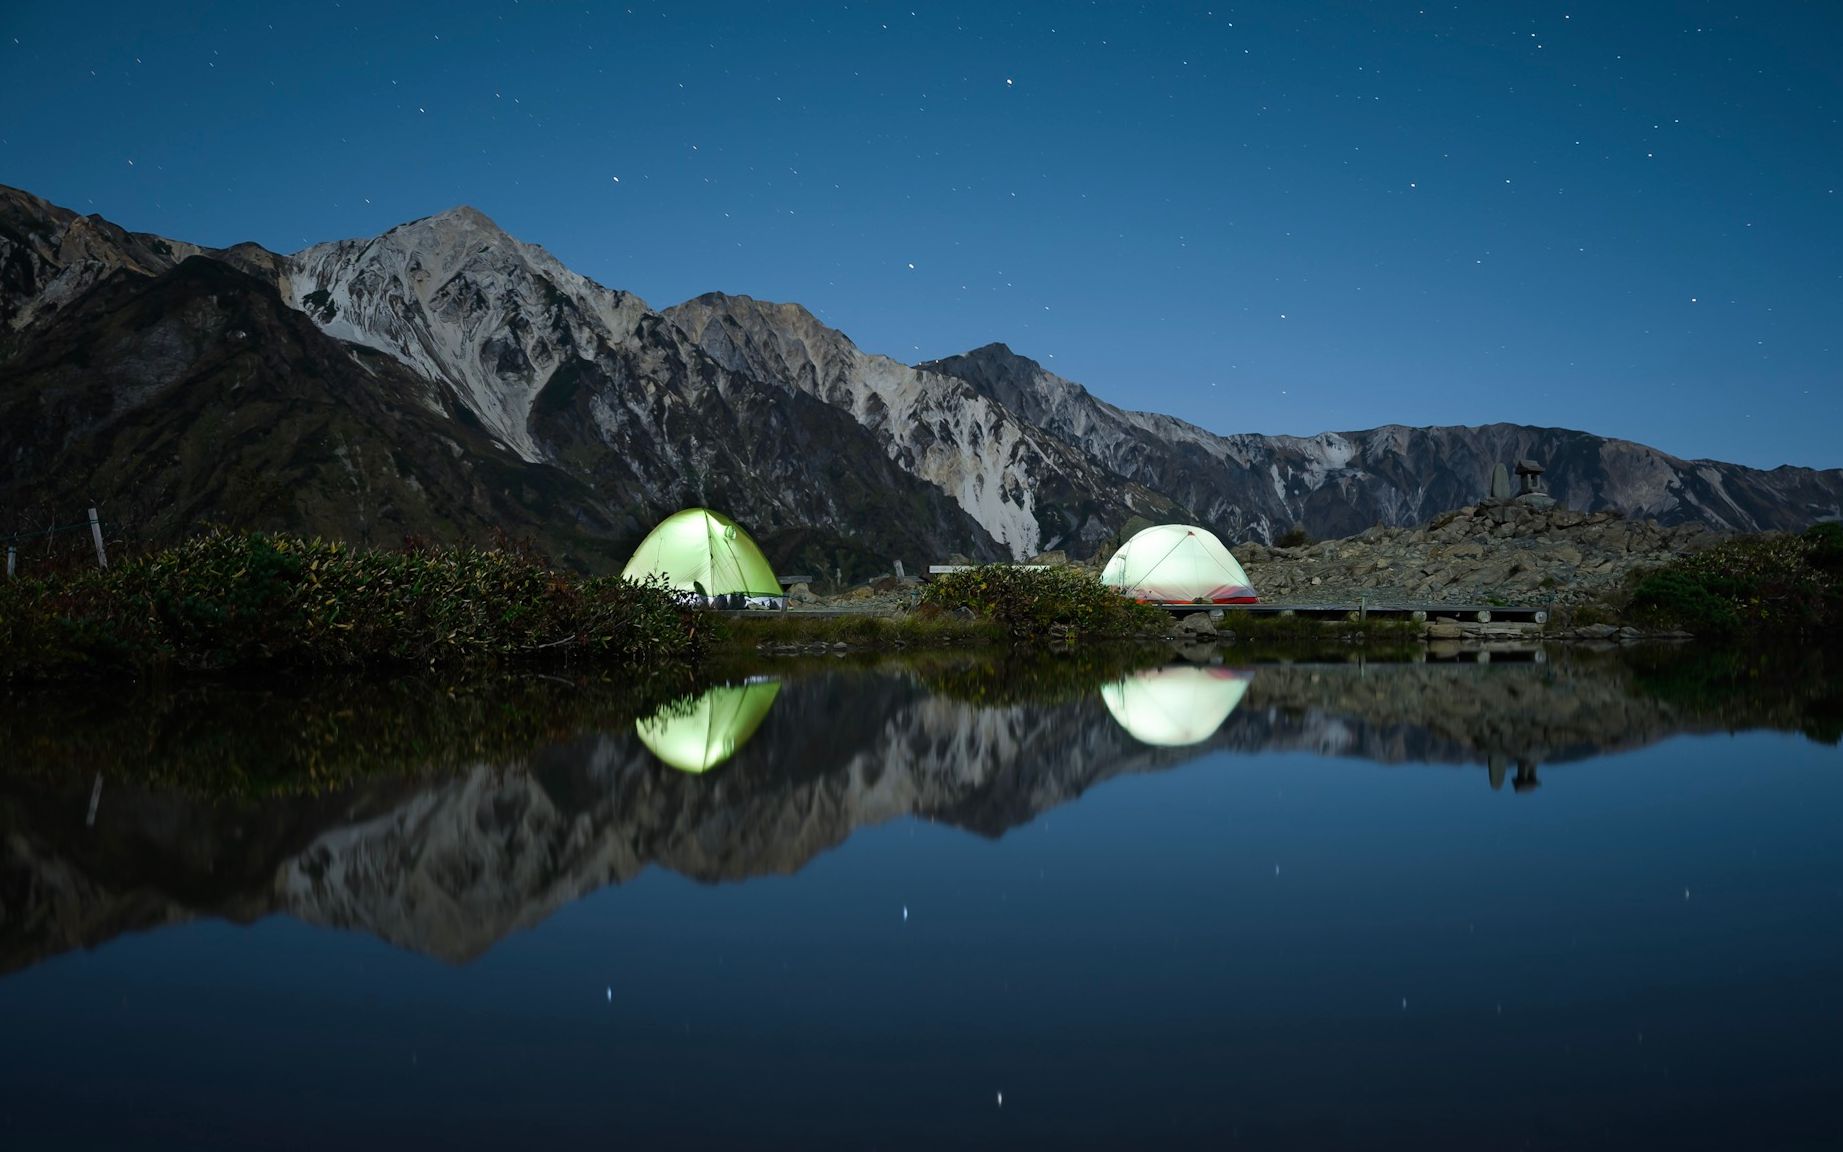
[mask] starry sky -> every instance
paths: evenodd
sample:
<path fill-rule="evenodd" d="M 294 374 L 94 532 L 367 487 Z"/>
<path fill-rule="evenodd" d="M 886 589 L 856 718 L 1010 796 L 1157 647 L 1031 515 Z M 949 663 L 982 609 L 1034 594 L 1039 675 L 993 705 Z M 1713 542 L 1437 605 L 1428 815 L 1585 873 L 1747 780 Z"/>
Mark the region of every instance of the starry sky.
<path fill-rule="evenodd" d="M 1285 432 L 1503 420 L 1574 427 L 1753 466 L 1843 464 L 1843 35 L 1843 4 L 1819 1 L 1551 3 L 885 3 L 758 0 L 669 3 L 51 3 L 11 0 L 0 9 L 0 181 L 137 229 L 218 246 L 251 239 L 278 251 L 358 235 L 467 202 L 594 279 L 664 306 L 711 289 L 803 303 L 865 348 L 914 363 L 999 339 L 1117 404 L 1169 412 L 1220 432 Z"/>

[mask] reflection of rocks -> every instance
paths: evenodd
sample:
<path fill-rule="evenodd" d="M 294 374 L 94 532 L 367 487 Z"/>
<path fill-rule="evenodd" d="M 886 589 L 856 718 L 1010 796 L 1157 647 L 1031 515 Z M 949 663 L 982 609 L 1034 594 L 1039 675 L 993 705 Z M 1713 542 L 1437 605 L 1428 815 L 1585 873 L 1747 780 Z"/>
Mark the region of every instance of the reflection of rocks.
<path fill-rule="evenodd" d="M 1056 706 L 983 707 L 928 693 L 906 675 L 832 675 L 788 682 L 752 739 L 716 771 L 692 777 L 657 763 L 627 725 L 544 745 L 511 762 L 478 765 L 423 781 L 382 781 L 319 797 L 206 801 L 107 782 L 93 828 L 85 826 L 91 781 L 75 778 L 55 787 L 0 778 L 0 969 L 17 968 L 68 949 L 98 945 L 120 934 L 207 914 L 244 923 L 280 910 L 317 924 L 356 929 L 456 962 L 470 958 L 578 897 L 657 865 L 709 883 L 796 870 L 861 827 L 913 814 L 994 837 L 1114 776 L 1178 765 L 1209 751 L 1297 750 L 1370 759 L 1481 765 L 1480 779 L 1528 789 L 1540 764 L 1639 746 L 1677 732 L 1758 724 L 1744 712 L 1699 713 L 1633 691 L 1625 666 L 1566 661 L 1535 666 L 1262 666 L 1217 732 L 1195 747 L 1153 748 L 1136 740 L 1110 716 L 1098 693 Z"/>
<path fill-rule="evenodd" d="M 1294 749 L 1387 762 L 1490 763 L 1494 758 L 1531 764 L 1580 759 L 1645 745 L 1675 733 L 1710 727 L 1655 698 L 1632 692 L 1626 676 L 1611 666 L 1548 663 L 1516 666 L 1422 664 L 1363 668 L 1352 664 L 1262 668 L 1238 710 L 1217 737 L 1218 744 L 1249 750 Z"/>

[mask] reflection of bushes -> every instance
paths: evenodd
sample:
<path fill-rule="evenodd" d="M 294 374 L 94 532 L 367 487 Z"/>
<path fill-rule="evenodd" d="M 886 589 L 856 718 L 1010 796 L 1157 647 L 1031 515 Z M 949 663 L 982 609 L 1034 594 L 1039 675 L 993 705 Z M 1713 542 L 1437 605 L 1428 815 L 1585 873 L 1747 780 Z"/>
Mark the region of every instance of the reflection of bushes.
<path fill-rule="evenodd" d="M 1161 610 L 1138 604 L 1102 584 L 1094 571 L 1072 566 L 1035 569 L 1008 565 L 983 565 L 940 576 L 928 585 L 923 595 L 923 607 L 943 611 L 966 608 L 999 625 L 1013 640 L 1038 639 L 1054 633 L 1084 636 L 1129 636 L 1149 631 L 1162 632 L 1168 623 Z"/>
<path fill-rule="evenodd" d="M 424 775 L 478 764 L 515 762 L 542 745 L 564 741 L 587 731 L 619 728 L 698 687 L 687 672 L 642 677 L 560 676 L 503 672 L 456 680 L 418 673 L 393 678 L 331 677 L 300 684 L 252 686 L 197 679 L 111 696 L 53 688 L 31 689 L 0 697 L 0 745 L 8 748 L 8 771 L 49 778 L 87 778 L 93 773 L 181 791 L 229 797 L 322 792 L 368 778 Z"/>
<path fill-rule="evenodd" d="M 1635 577 L 1626 611 L 1633 621 L 1644 626 L 1683 629 L 1701 636 L 1730 636 L 1742 632 L 1798 633 L 1837 628 L 1843 621 L 1838 592 L 1839 565 L 1843 563 L 1843 530 L 1834 525 L 1821 525 L 1799 536 L 1774 534 L 1734 539 Z"/>
<path fill-rule="evenodd" d="M 796 613 L 765 612 L 718 619 L 713 635 L 717 646 L 734 649 L 752 648 L 759 645 L 844 643 L 857 647 L 939 647 L 988 642 L 1002 638 L 989 621 L 957 619 L 937 612 L 883 616 L 864 614 L 821 616 Z"/>
<path fill-rule="evenodd" d="M 677 607 L 665 590 L 614 579 L 584 579 L 563 575 L 516 551 L 459 547 L 384 552 L 289 536 L 214 532 L 106 571 L 0 583 L 0 679 L 34 678 L 89 670 L 220 670 L 261 666 L 348 668 L 379 664 L 433 664 L 581 653 L 624 664 L 696 657 L 703 647 L 696 616 Z"/>
<path fill-rule="evenodd" d="M 1636 648 L 1620 654 L 1619 661 L 1631 669 L 1634 689 L 1680 710 L 1686 718 L 1736 729 L 1760 727 L 1799 731 L 1816 741 L 1835 745 L 1843 735 L 1843 650 L 1808 647 L 1677 649 Z"/>
<path fill-rule="evenodd" d="M 1167 663 L 1170 653 L 1157 648 L 1110 646 L 1083 646 L 1066 652 L 1026 654 L 1020 651 L 996 660 L 975 660 L 924 669 L 919 677 L 930 691 L 943 697 L 983 707 L 1044 706 L 1062 704 L 1092 694 L 1102 685 L 1144 669 Z"/>

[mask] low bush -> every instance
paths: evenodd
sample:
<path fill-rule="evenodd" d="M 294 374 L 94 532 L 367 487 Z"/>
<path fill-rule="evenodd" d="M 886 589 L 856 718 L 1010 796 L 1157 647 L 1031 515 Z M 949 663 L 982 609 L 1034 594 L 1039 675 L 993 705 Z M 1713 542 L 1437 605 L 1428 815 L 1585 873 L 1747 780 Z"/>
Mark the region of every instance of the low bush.
<path fill-rule="evenodd" d="M 922 601 L 924 609 L 947 612 L 965 608 L 997 625 L 1013 640 L 1039 639 L 1052 635 L 1099 637 L 1136 635 L 1147 631 L 1162 632 L 1169 626 L 1163 611 L 1136 603 L 1102 584 L 1094 571 L 1077 567 L 1028 568 L 1006 565 L 983 565 L 940 576 L 926 587 Z"/>
<path fill-rule="evenodd" d="M 1837 578 L 1830 567 L 1843 541 L 1827 531 L 1814 530 L 1801 535 L 1770 534 L 1737 538 L 1632 577 L 1626 612 L 1631 621 L 1645 626 L 1682 629 L 1700 636 L 1722 637 L 1745 631 L 1778 634 L 1824 631 L 1843 625 L 1843 613 L 1839 613 Z"/>
<path fill-rule="evenodd" d="M 700 616 L 677 605 L 668 591 L 617 579 L 581 579 L 553 571 L 536 558 L 513 550 L 461 547 L 382 551 L 284 535 L 214 532 L 105 571 L 9 582 L 0 587 L 0 679 L 30 679 L 84 671 L 225 670 L 259 666 L 349 668 L 379 664 L 436 664 L 580 653 L 624 664 L 698 657 L 704 642 Z"/>

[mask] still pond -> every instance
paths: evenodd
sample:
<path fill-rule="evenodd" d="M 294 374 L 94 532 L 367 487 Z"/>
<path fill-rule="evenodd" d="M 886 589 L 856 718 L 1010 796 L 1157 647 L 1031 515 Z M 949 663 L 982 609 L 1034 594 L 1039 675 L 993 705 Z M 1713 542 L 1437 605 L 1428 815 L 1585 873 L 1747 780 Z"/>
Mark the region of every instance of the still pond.
<path fill-rule="evenodd" d="M 809 661 L 742 670 L 660 706 L 629 686 L 566 673 L 0 695 L 0 1145 L 11 1148 L 631 1147 L 1839 1148 L 1843 1136 L 1843 683 L 1818 653 L 1555 655 L 1513 663 L 1038 661 Z"/>

